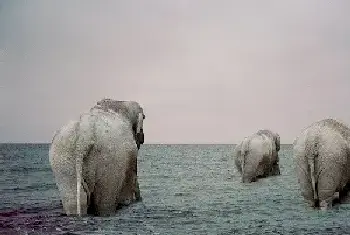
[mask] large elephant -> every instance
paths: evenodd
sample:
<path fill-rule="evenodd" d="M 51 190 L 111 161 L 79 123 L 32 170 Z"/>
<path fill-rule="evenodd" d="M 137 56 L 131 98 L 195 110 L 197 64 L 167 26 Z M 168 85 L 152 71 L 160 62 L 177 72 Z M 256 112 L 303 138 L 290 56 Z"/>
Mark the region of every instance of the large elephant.
<path fill-rule="evenodd" d="M 332 119 L 324 119 L 313 123 L 304 129 L 298 137 L 293 141 L 293 152 L 296 168 L 298 182 L 300 186 L 301 194 L 309 205 L 322 210 L 326 210 L 332 207 L 333 201 L 338 195 L 340 199 L 347 194 L 350 178 L 350 128 L 345 124 L 339 121 Z"/>
<path fill-rule="evenodd" d="M 235 165 L 237 169 L 242 176 L 242 183 L 248 183 L 253 182 L 257 180 L 257 178 L 261 178 L 280 174 L 279 162 L 279 158 L 278 153 L 280 149 L 280 138 L 278 134 L 273 132 L 269 130 L 259 130 L 258 132 L 246 138 L 236 146 L 233 153 L 234 157 Z"/>
<path fill-rule="evenodd" d="M 129 204 L 140 199 L 137 176 L 137 158 L 139 147 L 144 142 L 143 125 L 144 116 L 143 109 L 137 102 L 131 101 L 119 101 L 108 99 L 103 99 L 96 104 L 90 111 L 81 115 L 78 121 L 72 121 L 65 125 L 55 133 L 49 152 L 49 159 L 61 197 L 64 211 L 68 215 L 83 215 L 90 214 L 103 216 L 107 216 L 113 214 L 119 205 Z"/>

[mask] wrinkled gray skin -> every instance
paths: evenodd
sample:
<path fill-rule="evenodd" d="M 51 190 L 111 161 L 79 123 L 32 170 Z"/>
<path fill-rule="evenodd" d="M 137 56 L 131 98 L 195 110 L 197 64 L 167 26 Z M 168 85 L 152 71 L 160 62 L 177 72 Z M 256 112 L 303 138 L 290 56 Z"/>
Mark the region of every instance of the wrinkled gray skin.
<path fill-rule="evenodd" d="M 107 111 L 110 109 L 116 112 L 117 113 L 121 114 L 126 117 L 125 118 L 129 120 L 132 126 L 133 134 L 139 150 L 140 146 L 140 145 L 144 143 L 144 139 L 143 126 L 140 128 L 140 132 L 138 134 L 137 131 L 138 124 L 140 127 L 138 120 L 138 113 L 143 113 L 143 109 L 139 105 L 137 102 L 131 101 L 118 101 L 110 99 L 101 99 L 103 100 L 97 102 L 97 105 L 93 108 L 99 108 L 105 111 Z M 143 114 L 143 119 L 145 119 L 145 115 Z"/>
<path fill-rule="evenodd" d="M 346 198 L 350 179 L 350 128 L 345 124 L 333 119 L 326 119 L 316 122 L 304 129 L 301 133 L 295 140 L 293 144 L 293 154 L 295 159 L 297 176 L 300 186 L 301 194 L 310 206 L 324 210 L 331 208 L 334 199 L 339 199 Z"/>
<path fill-rule="evenodd" d="M 54 177 L 60 193 L 65 214 L 70 215 L 84 215 L 89 214 L 101 216 L 109 216 L 114 214 L 120 205 L 128 205 L 133 202 L 141 199 L 138 185 L 137 174 L 137 160 L 138 150 L 144 140 L 143 131 L 143 119 L 145 118 L 143 110 L 137 102 L 131 101 L 115 101 L 108 99 L 102 100 L 88 112 L 81 115 L 79 121 L 72 121 L 65 125 L 55 133 L 49 152 L 49 158 Z"/>
<path fill-rule="evenodd" d="M 279 163 L 279 158 L 278 153 L 280 149 L 280 138 L 278 134 L 273 132 L 269 130 L 259 130 L 258 132 L 246 138 L 235 147 L 233 154 L 236 167 L 238 171 L 242 176 L 242 183 L 248 183 L 253 182 L 257 180 L 257 178 L 261 178 L 280 174 Z"/>
<path fill-rule="evenodd" d="M 258 131 L 257 134 L 263 134 L 269 136 L 275 144 L 275 148 L 273 148 L 272 153 L 273 157 L 274 155 L 273 159 L 277 159 L 276 160 L 272 166 L 271 172 L 270 175 L 280 175 L 279 160 L 278 151 L 279 153 L 280 147 L 280 137 L 278 133 L 275 133 L 270 130 L 263 129 Z"/>

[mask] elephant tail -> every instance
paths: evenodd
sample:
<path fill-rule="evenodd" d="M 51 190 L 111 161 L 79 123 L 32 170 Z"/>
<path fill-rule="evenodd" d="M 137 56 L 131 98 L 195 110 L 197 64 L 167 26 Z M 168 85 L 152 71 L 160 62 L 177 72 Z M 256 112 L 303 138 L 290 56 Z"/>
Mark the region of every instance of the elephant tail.
<path fill-rule="evenodd" d="M 314 202 L 317 202 L 319 198 L 318 197 L 318 193 L 317 174 L 317 168 L 316 170 L 317 165 L 317 161 L 319 154 L 319 137 L 318 132 L 315 136 L 314 134 L 312 139 L 308 141 L 307 142 L 306 148 L 308 152 L 306 156 L 307 156 L 308 169 L 310 174 L 312 187 L 313 192 L 313 196 Z"/>
<path fill-rule="evenodd" d="M 77 202 L 76 206 L 78 216 L 81 216 L 81 193 L 82 185 L 85 190 L 88 190 L 86 183 L 83 180 L 83 163 L 84 157 L 88 156 L 91 152 L 94 146 L 95 142 L 94 142 L 92 130 L 94 129 L 89 126 L 86 129 L 86 127 L 82 125 L 82 117 L 78 123 L 77 122 L 76 129 L 75 150 L 76 162 L 75 162 L 77 187 L 76 190 L 76 198 Z M 87 191 L 88 196 L 89 196 L 89 192 Z"/>
<path fill-rule="evenodd" d="M 78 153 L 77 152 L 76 159 L 76 173 L 77 187 L 77 191 L 76 195 L 77 203 L 76 202 L 77 208 L 77 212 L 78 216 L 81 216 L 81 200 L 80 202 L 81 197 L 81 193 L 82 177 L 82 168 L 83 158 L 82 154 Z"/>
<path fill-rule="evenodd" d="M 308 157 L 308 165 L 310 173 L 312 186 L 313 193 L 313 197 L 314 201 L 317 201 L 318 199 L 317 185 L 315 171 L 315 156 L 313 155 L 310 157 Z"/>

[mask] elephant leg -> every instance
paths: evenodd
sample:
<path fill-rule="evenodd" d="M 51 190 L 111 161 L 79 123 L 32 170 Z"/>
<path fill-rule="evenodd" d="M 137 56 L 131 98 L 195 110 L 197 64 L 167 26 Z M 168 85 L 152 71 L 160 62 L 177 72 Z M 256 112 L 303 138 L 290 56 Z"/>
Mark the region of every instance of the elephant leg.
<path fill-rule="evenodd" d="M 339 199 L 340 203 L 344 203 L 346 204 L 350 203 L 350 197 L 349 192 L 342 192 L 339 197 Z"/>
<path fill-rule="evenodd" d="M 268 155 L 264 155 L 258 165 L 257 170 L 257 174 L 256 174 L 258 178 L 264 178 L 269 176 L 272 175 L 272 166 L 270 162 L 270 159 Z"/>
<path fill-rule="evenodd" d="M 121 191 L 121 192 L 117 198 L 118 204 L 122 205 L 123 206 L 127 206 L 131 204 L 132 202 L 136 201 L 136 187 L 130 188 L 132 187 L 130 187 L 132 183 L 131 180 L 126 180 L 124 185 Z"/>
<path fill-rule="evenodd" d="M 135 183 L 130 180 L 127 181 L 124 185 L 119 198 L 118 200 L 119 204 L 123 205 L 124 206 L 130 205 L 133 201 L 134 202 L 142 201 L 139 185 L 137 177 L 136 178 L 136 183 Z M 130 188 L 130 184 L 135 184 L 135 187 Z"/>
<path fill-rule="evenodd" d="M 110 216 L 116 212 L 116 197 L 117 191 L 113 188 L 116 188 L 120 190 L 121 186 L 121 185 L 118 186 L 110 183 L 108 180 L 102 179 L 101 181 L 96 184 L 95 191 L 92 198 L 94 201 L 93 205 L 95 206 L 90 208 L 89 208 L 92 214 L 99 216 Z"/>
<path fill-rule="evenodd" d="M 303 167 L 307 164 L 303 165 L 299 165 L 296 170 L 298 181 L 300 189 L 300 193 L 303 198 L 304 198 L 305 202 L 311 206 L 312 207 L 316 207 L 318 203 L 313 198 L 313 190 L 312 186 L 311 177 L 308 171 Z"/>
<path fill-rule="evenodd" d="M 339 201 L 340 199 L 340 197 L 341 193 L 339 192 L 335 192 L 333 196 L 333 200 L 335 201 Z"/>
<path fill-rule="evenodd" d="M 76 185 L 76 178 L 75 176 L 65 175 L 57 175 L 56 180 L 61 197 L 62 201 L 63 208 L 66 215 L 70 216 L 71 215 L 76 215 L 77 213 L 77 201 L 76 192 L 77 194 Z M 81 195 L 80 196 L 81 208 L 81 212 L 82 216 L 87 214 L 87 209 L 88 205 L 87 196 L 84 185 L 82 185 Z"/>
<path fill-rule="evenodd" d="M 334 196 L 336 194 L 336 190 L 337 186 L 336 185 L 340 180 L 340 174 L 339 177 L 329 173 L 329 171 L 328 171 L 323 174 L 321 173 L 318 180 L 317 186 L 319 201 L 319 205 L 322 211 L 323 210 L 331 209 L 332 207 Z"/>
<path fill-rule="evenodd" d="M 320 201 L 320 205 L 319 205 L 321 210 L 324 211 L 325 211 L 332 208 L 333 200 L 333 196 L 332 196 L 328 198 Z"/>
<path fill-rule="evenodd" d="M 129 162 L 127 170 L 125 174 L 125 180 L 124 180 L 122 189 L 117 199 L 118 203 L 122 204 L 123 205 L 129 205 L 140 197 L 140 195 L 137 177 L 137 153 L 133 152 L 130 155 Z"/>
<path fill-rule="evenodd" d="M 256 176 L 252 176 L 254 177 L 246 177 L 242 178 L 242 182 L 245 183 L 252 183 L 257 181 L 258 179 L 258 177 Z"/>
<path fill-rule="evenodd" d="M 319 206 L 318 203 L 318 201 L 307 199 L 305 199 L 305 201 L 310 207 L 314 207 L 315 208 Z"/>
<path fill-rule="evenodd" d="M 349 187 L 350 185 L 348 184 L 346 184 L 343 189 L 339 191 L 339 202 L 342 203 L 350 203 Z"/>
<path fill-rule="evenodd" d="M 280 175 L 280 170 L 278 162 L 276 162 L 272 164 L 270 172 L 270 174 L 268 175 L 273 176 Z"/>
<path fill-rule="evenodd" d="M 122 164 L 122 162 L 109 162 L 104 164 L 99 169 L 98 167 L 97 177 L 94 189 L 93 196 L 94 203 L 93 203 L 95 210 L 94 214 L 98 216 L 111 216 L 116 212 L 117 208 L 117 196 L 121 191 L 125 177 L 125 170 L 128 166 L 126 164 Z"/>
<path fill-rule="evenodd" d="M 257 178 L 261 178 L 265 177 L 267 172 L 266 171 L 266 167 L 262 161 L 260 162 L 259 163 L 256 170 L 256 176 Z"/>
<path fill-rule="evenodd" d="M 140 192 L 138 180 L 137 178 L 136 183 L 136 192 L 135 193 L 136 201 L 142 201 L 142 198 Z"/>
<path fill-rule="evenodd" d="M 271 163 L 271 167 L 270 176 L 280 175 L 279 160 L 278 152 L 275 150 L 272 151 Z"/>

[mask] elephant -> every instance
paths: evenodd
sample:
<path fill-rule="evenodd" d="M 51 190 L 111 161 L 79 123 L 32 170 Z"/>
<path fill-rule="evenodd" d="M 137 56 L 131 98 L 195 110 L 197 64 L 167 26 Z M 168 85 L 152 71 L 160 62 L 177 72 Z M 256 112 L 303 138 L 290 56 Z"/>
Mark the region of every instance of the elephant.
<path fill-rule="evenodd" d="M 333 205 L 334 199 L 340 199 L 340 203 L 347 196 L 350 179 L 350 127 L 342 122 L 331 118 L 327 118 L 313 123 L 301 131 L 300 135 L 296 137 L 293 143 L 293 154 L 295 163 L 295 167 L 302 197 L 311 207 L 323 210 L 331 209 Z"/>
<path fill-rule="evenodd" d="M 247 137 L 236 146 L 233 152 L 234 159 L 235 165 L 238 171 L 242 177 L 242 182 L 245 183 L 255 182 L 258 178 L 262 178 L 276 175 L 280 175 L 279 160 L 278 153 L 280 149 L 280 135 L 269 130 L 264 129 L 257 132 Z"/>
<path fill-rule="evenodd" d="M 128 205 L 133 202 L 141 200 L 137 176 L 137 158 L 140 145 L 144 143 L 143 123 L 145 116 L 142 107 L 136 101 L 120 101 L 109 99 L 102 99 L 88 111 L 81 114 L 78 120 L 70 121 L 55 132 L 49 151 L 49 160 L 60 195 L 65 214 L 82 216 L 86 215 L 111 216 L 122 205 Z"/>
<path fill-rule="evenodd" d="M 237 169 L 240 174 L 242 174 L 242 165 L 241 150 L 243 141 L 242 141 L 238 143 L 234 149 L 233 154 L 234 158 L 234 162 Z"/>

